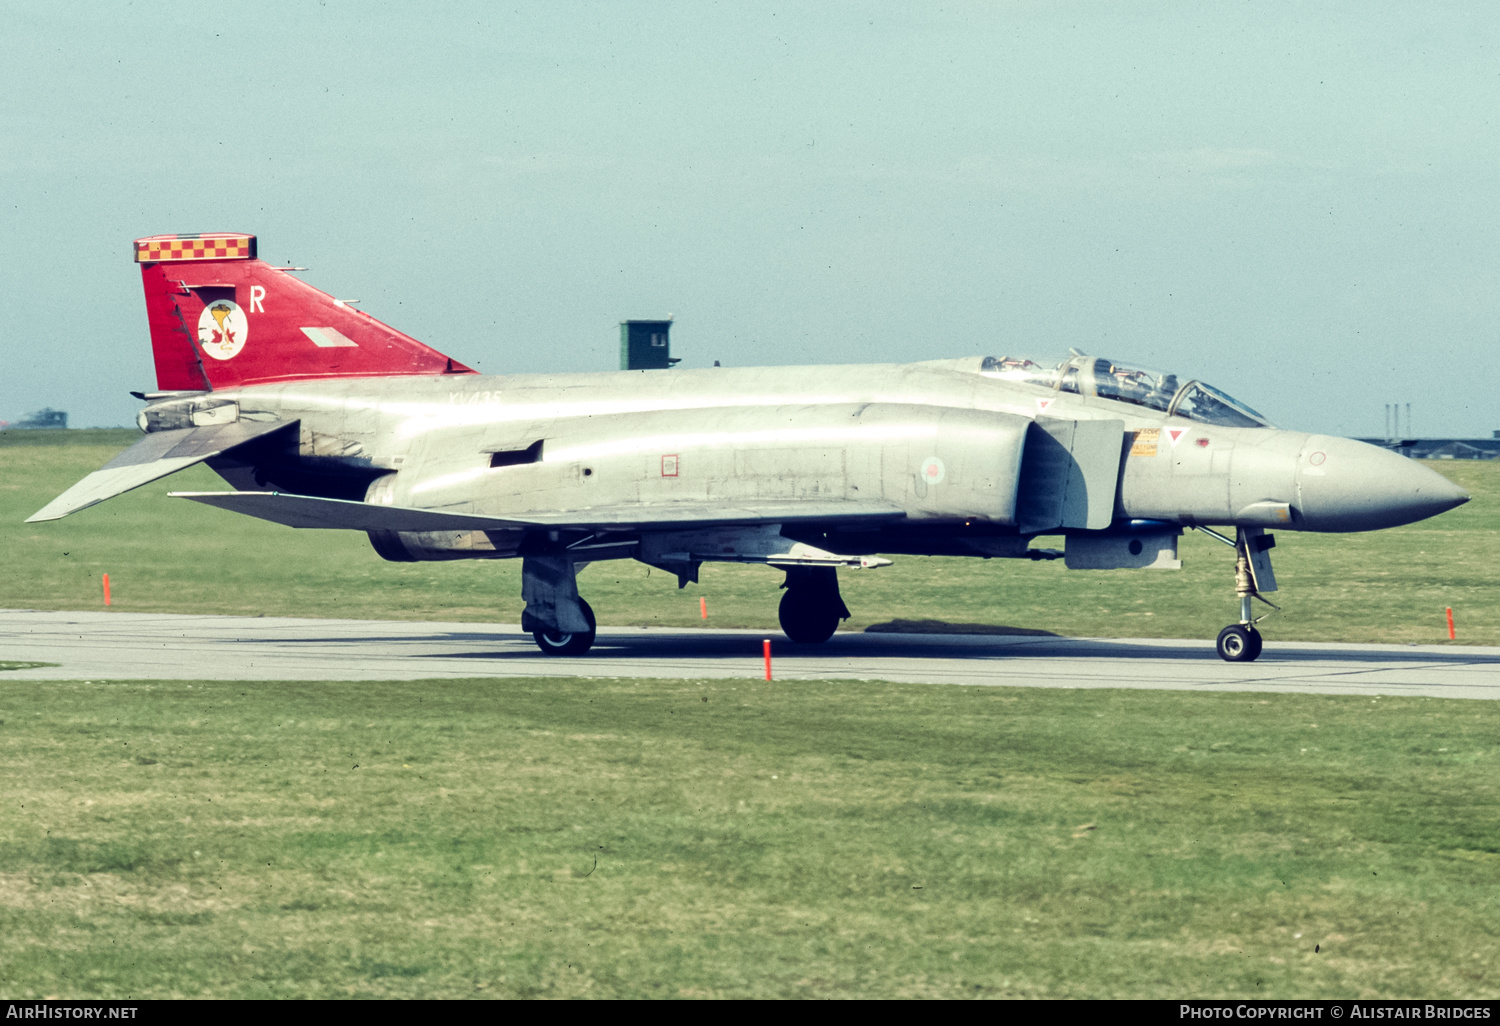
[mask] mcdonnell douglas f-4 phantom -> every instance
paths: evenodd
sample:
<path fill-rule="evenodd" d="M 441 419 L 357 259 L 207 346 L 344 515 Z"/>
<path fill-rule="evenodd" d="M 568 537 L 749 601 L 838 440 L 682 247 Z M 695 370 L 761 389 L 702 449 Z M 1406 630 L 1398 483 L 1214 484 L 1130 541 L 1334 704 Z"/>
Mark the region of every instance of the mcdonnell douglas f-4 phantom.
<path fill-rule="evenodd" d="M 836 570 L 889 565 L 878 553 L 1064 559 L 1068 568 L 1178 568 L 1177 541 L 1184 529 L 1202 530 L 1234 548 L 1240 620 L 1220 633 L 1217 652 L 1228 661 L 1254 660 L 1262 650 L 1254 600 L 1275 589 L 1269 531 L 1362 532 L 1414 522 L 1455 507 L 1469 498 L 1442 476 L 1397 454 L 1349 439 L 1277 429 L 1252 408 L 1208 384 L 1076 352 L 1054 367 L 1015 358 L 975 357 L 908 364 L 486 376 L 391 328 L 257 258 L 254 236 L 219 233 L 141 238 L 134 246 L 143 281 L 159 390 L 140 394 L 142 439 L 29 519 L 54 520 L 202 461 L 235 490 L 175 495 L 292 527 L 361 530 L 388 561 L 522 558 L 523 626 L 547 654 L 579 655 L 595 640 L 595 616 L 577 591 L 576 569 L 590 561 L 634 558 L 693 582 L 703 561 L 762 563 L 786 571 L 779 622 L 796 643 L 826 642 L 847 612 Z M 1041 534 L 1066 536 L 1064 554 L 1029 546 Z"/>

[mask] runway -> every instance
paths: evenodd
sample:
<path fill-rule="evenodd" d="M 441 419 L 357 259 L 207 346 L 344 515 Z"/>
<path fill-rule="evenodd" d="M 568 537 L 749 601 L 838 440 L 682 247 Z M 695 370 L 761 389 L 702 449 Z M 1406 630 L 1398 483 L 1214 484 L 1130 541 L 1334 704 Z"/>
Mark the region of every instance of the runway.
<path fill-rule="evenodd" d="M 778 633 L 709 629 L 601 628 L 594 650 L 580 659 L 545 657 L 515 625 L 90 612 L 0 611 L 0 659 L 48 662 L 58 666 L 0 672 L 0 683 L 18 680 L 180 679 L 273 680 L 409 680 L 439 678 L 541 676 L 712 678 L 762 678 L 761 639 L 771 637 L 777 680 L 857 679 L 940 684 L 1077 688 L 1124 688 L 1419 696 L 1478 699 L 1500 699 L 1500 647 L 1323 644 L 1267 640 L 1264 654 L 1254 664 L 1227 664 L 1216 657 L 1212 640 L 1113 639 L 840 633 L 823 646 L 794 646 Z"/>

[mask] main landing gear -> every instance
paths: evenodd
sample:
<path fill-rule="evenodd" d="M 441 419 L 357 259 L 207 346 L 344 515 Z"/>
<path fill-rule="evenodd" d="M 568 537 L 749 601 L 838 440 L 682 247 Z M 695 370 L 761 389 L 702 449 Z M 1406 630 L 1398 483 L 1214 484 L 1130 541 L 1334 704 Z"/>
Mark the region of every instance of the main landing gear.
<path fill-rule="evenodd" d="M 840 595 L 836 569 L 832 567 L 789 567 L 786 571 L 787 577 L 782 587 L 787 590 L 779 605 L 779 621 L 789 639 L 798 644 L 815 644 L 826 642 L 834 633 L 840 621 L 851 616 Z"/>
<path fill-rule="evenodd" d="M 596 637 L 596 621 L 593 609 L 578 595 L 576 579 L 577 567 L 569 553 L 555 553 L 524 557 L 522 568 L 522 596 L 526 604 L 521 623 L 522 630 L 529 632 L 542 652 L 552 656 L 580 656 L 590 649 Z"/>
<path fill-rule="evenodd" d="M 543 653 L 556 656 L 576 656 L 585 654 L 591 647 L 596 637 L 596 619 L 593 611 L 587 602 L 579 597 L 578 606 L 587 624 L 587 631 L 568 633 L 553 629 L 538 629 L 531 632 L 534 640 Z"/>
<path fill-rule="evenodd" d="M 1239 528 L 1234 542 L 1218 532 L 1199 527 L 1199 529 L 1234 547 L 1236 551 L 1236 594 L 1240 602 L 1240 622 L 1225 627 L 1218 635 L 1216 649 L 1221 659 L 1232 662 L 1250 662 L 1258 658 L 1262 651 L 1262 637 L 1256 626 L 1268 613 L 1254 617 L 1252 601 L 1257 599 L 1274 609 L 1278 608 L 1263 597 L 1259 592 L 1277 590 L 1268 552 L 1274 545 L 1274 537 L 1263 533 L 1259 528 Z"/>
<path fill-rule="evenodd" d="M 530 633 L 541 652 L 551 656 L 579 656 L 587 653 L 595 641 L 597 625 L 593 609 L 578 595 L 576 576 L 578 566 L 567 551 L 524 556 L 522 567 L 522 594 L 525 606 L 521 619 L 522 630 Z M 824 643 L 833 635 L 840 621 L 851 614 L 841 598 L 836 569 L 831 566 L 788 566 L 782 587 L 787 590 L 779 605 L 780 624 L 790 640 L 800 644 Z"/>

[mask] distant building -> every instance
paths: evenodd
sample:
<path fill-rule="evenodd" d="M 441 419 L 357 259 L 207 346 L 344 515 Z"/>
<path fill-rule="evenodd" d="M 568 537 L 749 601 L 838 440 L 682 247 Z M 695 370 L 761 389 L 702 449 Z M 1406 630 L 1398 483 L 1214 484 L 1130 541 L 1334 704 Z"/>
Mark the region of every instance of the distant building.
<path fill-rule="evenodd" d="M 1358 440 L 1389 449 L 1414 459 L 1471 459 L 1476 460 L 1500 458 L 1500 431 L 1496 431 L 1491 439 L 1476 439 L 1433 438 L 1427 439 L 1387 439 L 1363 438 Z"/>
<path fill-rule="evenodd" d="M 56 429 L 66 429 L 68 416 L 67 412 L 44 408 L 9 426 L 13 430 Z"/>
<path fill-rule="evenodd" d="M 1487 459 L 1496 457 L 1496 453 L 1486 451 L 1475 446 L 1460 440 L 1453 440 L 1444 445 L 1430 451 L 1422 458 L 1435 459 Z"/>
<path fill-rule="evenodd" d="M 620 323 L 620 366 L 622 370 L 666 369 L 681 361 L 670 356 L 670 329 L 673 322 L 669 320 L 630 320 Z"/>

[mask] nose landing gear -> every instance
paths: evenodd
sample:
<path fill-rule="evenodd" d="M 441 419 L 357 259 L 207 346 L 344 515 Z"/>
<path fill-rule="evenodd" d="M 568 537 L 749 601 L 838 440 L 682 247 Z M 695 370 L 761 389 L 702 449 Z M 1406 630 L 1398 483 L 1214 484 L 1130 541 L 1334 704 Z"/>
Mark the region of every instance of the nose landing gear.
<path fill-rule="evenodd" d="M 1253 661 L 1261 654 L 1263 641 L 1262 636 L 1252 622 L 1226 626 L 1218 636 L 1216 646 L 1218 654 L 1223 660 L 1232 662 L 1245 661 Z"/>
<path fill-rule="evenodd" d="M 1262 651 L 1263 639 L 1256 625 L 1270 613 L 1253 616 L 1252 600 L 1257 599 L 1275 610 L 1280 609 L 1262 596 L 1261 591 L 1277 591 L 1268 551 L 1275 545 L 1274 536 L 1266 535 L 1260 528 L 1238 528 L 1236 539 L 1231 540 L 1218 532 L 1200 527 L 1200 531 L 1236 548 L 1235 585 L 1240 604 L 1240 622 L 1225 627 L 1218 635 L 1216 649 L 1220 658 L 1230 662 L 1250 662 L 1258 658 Z"/>

